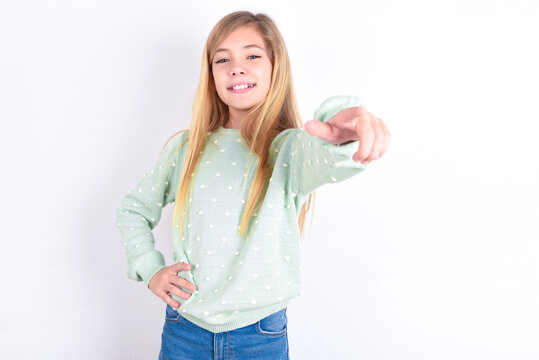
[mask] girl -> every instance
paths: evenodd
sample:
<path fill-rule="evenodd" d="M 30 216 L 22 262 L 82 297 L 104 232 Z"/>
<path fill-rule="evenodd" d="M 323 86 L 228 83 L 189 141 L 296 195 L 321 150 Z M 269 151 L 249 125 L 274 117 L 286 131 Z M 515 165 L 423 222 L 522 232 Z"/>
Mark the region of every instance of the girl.
<path fill-rule="evenodd" d="M 337 96 L 324 101 L 303 129 L 297 109 L 286 46 L 274 22 L 266 15 L 240 11 L 227 15 L 216 24 L 206 42 L 190 128 L 182 131 L 166 145 L 158 160 L 133 189 L 126 194 L 116 212 L 128 262 L 127 277 L 145 283 L 151 291 L 166 303 L 160 359 L 289 359 L 286 308 L 291 299 L 301 294 L 301 276 L 300 241 L 303 237 L 306 212 L 310 206 L 314 190 L 324 184 L 342 181 L 364 170 L 368 162 L 380 158 L 387 150 L 390 140 L 389 131 L 381 120 L 362 107 L 358 98 L 350 96 Z M 173 220 L 173 265 L 166 266 L 163 255 L 155 249 L 152 230 L 159 222 L 163 207 L 175 201 Z"/>

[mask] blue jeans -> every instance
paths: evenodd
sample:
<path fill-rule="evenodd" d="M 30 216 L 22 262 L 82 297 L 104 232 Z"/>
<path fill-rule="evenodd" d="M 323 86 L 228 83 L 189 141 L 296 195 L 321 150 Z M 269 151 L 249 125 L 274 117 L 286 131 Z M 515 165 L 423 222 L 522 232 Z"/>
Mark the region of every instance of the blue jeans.
<path fill-rule="evenodd" d="M 159 360 L 245 360 L 289 360 L 286 307 L 250 325 L 230 331 L 214 333 L 202 328 L 183 317 L 169 305 L 166 305 L 166 313 L 162 336 L 162 341 Z"/>

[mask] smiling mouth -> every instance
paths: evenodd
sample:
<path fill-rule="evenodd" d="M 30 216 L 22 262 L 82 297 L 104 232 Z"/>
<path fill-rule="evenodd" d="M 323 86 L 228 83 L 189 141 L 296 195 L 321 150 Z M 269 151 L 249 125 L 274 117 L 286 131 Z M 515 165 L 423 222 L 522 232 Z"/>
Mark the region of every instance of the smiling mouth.
<path fill-rule="evenodd" d="M 226 88 L 230 91 L 239 91 L 243 90 L 250 89 L 256 86 L 256 84 L 254 83 L 252 84 L 245 84 L 238 86 L 237 86 Z"/>

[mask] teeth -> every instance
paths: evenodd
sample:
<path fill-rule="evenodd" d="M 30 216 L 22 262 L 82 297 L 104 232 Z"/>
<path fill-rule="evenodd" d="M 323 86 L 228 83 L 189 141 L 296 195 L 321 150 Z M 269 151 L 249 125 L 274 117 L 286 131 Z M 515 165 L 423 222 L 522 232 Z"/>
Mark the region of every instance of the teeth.
<path fill-rule="evenodd" d="M 253 84 L 248 85 L 244 84 L 243 85 L 235 86 L 232 87 L 232 89 L 237 90 L 248 88 L 254 86 Z"/>

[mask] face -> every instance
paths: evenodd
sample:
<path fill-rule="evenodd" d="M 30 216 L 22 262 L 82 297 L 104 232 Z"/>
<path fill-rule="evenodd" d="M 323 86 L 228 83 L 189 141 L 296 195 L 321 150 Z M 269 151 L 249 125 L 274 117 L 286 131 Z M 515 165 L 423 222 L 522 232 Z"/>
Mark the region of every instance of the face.
<path fill-rule="evenodd" d="M 238 28 L 234 31 L 220 43 L 212 61 L 213 78 L 217 92 L 220 98 L 228 107 L 231 118 L 241 120 L 250 108 L 257 105 L 263 101 L 268 93 L 271 81 L 272 67 L 271 62 L 267 54 L 263 39 L 261 35 L 254 25 L 247 24 Z"/>

